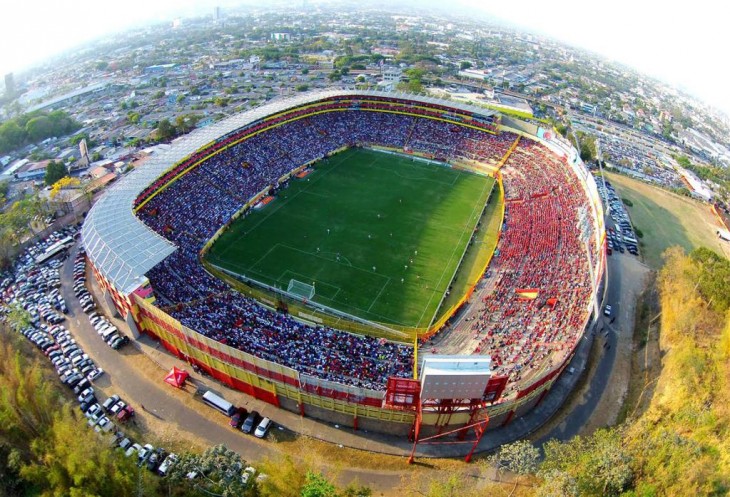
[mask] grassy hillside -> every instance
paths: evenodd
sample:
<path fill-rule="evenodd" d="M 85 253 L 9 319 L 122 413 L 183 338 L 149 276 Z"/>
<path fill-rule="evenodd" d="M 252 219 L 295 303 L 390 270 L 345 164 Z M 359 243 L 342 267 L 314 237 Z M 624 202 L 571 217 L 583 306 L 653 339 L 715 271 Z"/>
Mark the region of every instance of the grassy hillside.
<path fill-rule="evenodd" d="M 589 437 L 577 437 L 566 443 L 550 442 L 545 446 L 545 459 L 537 474 L 536 495 L 639 496 L 727 496 L 730 487 L 730 262 L 706 249 L 695 250 L 689 256 L 676 246 L 665 253 L 665 264 L 658 277 L 661 308 L 660 346 L 663 354 L 661 373 L 657 379 L 653 397 L 646 410 L 618 427 L 598 431 Z"/>
<path fill-rule="evenodd" d="M 730 293 L 730 263 L 705 250 L 694 251 L 689 257 L 676 248 L 665 253 L 666 262 L 659 278 L 662 311 L 660 345 L 664 354 L 662 370 L 650 408 L 626 430 L 626 443 L 634 455 L 636 476 L 643 495 L 727 495 L 730 489 L 730 316 L 728 312 Z"/>
<path fill-rule="evenodd" d="M 628 177 L 614 174 L 607 174 L 606 178 L 612 183 L 621 197 L 629 200 L 634 205 L 627 207 L 633 222 L 644 234 L 642 252 L 645 262 L 654 269 L 659 269 L 662 264 L 661 254 L 669 247 L 677 245 L 688 251 L 701 247 L 706 247 L 726 256 L 730 256 L 730 244 L 719 240 L 715 232 L 720 225 L 709 209 L 708 205 L 667 191 Z"/>

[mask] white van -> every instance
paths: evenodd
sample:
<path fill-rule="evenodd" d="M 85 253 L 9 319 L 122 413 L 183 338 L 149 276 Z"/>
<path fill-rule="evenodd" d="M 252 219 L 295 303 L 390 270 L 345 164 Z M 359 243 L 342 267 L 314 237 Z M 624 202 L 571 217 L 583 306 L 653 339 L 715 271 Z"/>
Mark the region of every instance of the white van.
<path fill-rule="evenodd" d="M 264 438 L 272 423 L 268 417 L 264 417 L 257 427 L 254 434 L 257 438 Z"/>

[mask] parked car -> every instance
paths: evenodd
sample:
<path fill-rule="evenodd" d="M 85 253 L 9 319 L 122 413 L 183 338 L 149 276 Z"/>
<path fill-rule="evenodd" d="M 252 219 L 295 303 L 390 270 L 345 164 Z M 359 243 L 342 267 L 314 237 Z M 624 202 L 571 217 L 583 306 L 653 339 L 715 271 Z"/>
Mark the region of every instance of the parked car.
<path fill-rule="evenodd" d="M 135 443 L 127 449 L 125 453 L 126 458 L 127 457 L 131 457 L 133 454 L 138 453 L 142 450 L 142 446 L 137 443 Z"/>
<path fill-rule="evenodd" d="M 135 412 L 132 406 L 131 405 L 127 405 L 122 409 L 121 409 L 117 415 L 117 419 L 121 422 L 125 422 L 135 416 Z"/>
<path fill-rule="evenodd" d="M 241 430 L 245 433 L 248 434 L 252 433 L 260 417 L 258 411 L 251 411 L 241 426 Z"/>
<path fill-rule="evenodd" d="M 96 403 L 91 406 L 85 411 L 85 416 L 90 419 L 95 413 L 99 412 L 103 411 L 102 410 L 101 406 L 97 403 Z"/>
<path fill-rule="evenodd" d="M 117 415 L 125 406 L 126 408 L 126 402 L 120 400 L 112 406 L 109 410 L 110 415 Z"/>
<path fill-rule="evenodd" d="M 176 454 L 172 453 L 165 458 L 158 468 L 157 471 L 160 476 L 165 476 L 171 467 L 177 462 L 178 458 Z"/>
<path fill-rule="evenodd" d="M 242 424 L 246 417 L 247 413 L 246 409 L 239 408 L 239 411 L 234 414 L 229 421 L 229 425 L 233 428 L 240 429 Z"/>
<path fill-rule="evenodd" d="M 107 417 L 102 415 L 94 429 L 98 432 L 102 431 L 105 432 L 109 432 L 114 426 L 114 425 L 111 420 Z"/>
<path fill-rule="evenodd" d="M 154 451 L 154 447 L 148 443 L 143 446 L 139 451 L 138 458 L 138 466 L 141 466 L 147 463 L 147 461 Z"/>
<path fill-rule="evenodd" d="M 146 464 L 148 471 L 154 472 L 165 457 L 165 451 L 161 448 L 157 448 L 149 457 Z"/>
<path fill-rule="evenodd" d="M 106 399 L 102 405 L 103 409 L 108 412 L 116 403 L 120 401 L 120 399 L 119 395 L 115 394 L 110 397 Z"/>
<path fill-rule="evenodd" d="M 101 368 L 94 368 L 87 376 L 88 381 L 93 381 L 104 373 L 104 370 Z"/>
<path fill-rule="evenodd" d="M 257 438 L 264 438 L 271 426 L 272 422 L 268 417 L 264 417 L 258 425 L 254 433 Z"/>

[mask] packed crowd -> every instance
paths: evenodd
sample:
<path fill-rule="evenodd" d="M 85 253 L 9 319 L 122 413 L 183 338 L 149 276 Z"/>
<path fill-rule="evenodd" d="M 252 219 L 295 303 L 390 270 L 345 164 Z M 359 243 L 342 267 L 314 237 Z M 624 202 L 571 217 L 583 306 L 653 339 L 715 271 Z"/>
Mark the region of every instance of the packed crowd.
<path fill-rule="evenodd" d="M 562 161 L 535 142 L 523 140 L 502 169 L 505 192 L 506 209 L 503 230 L 492 267 L 496 280 L 496 287 L 480 304 L 476 319 L 470 323 L 474 338 L 474 352 L 491 356 L 496 373 L 509 375 L 513 390 L 520 380 L 551 369 L 565 359 L 581 336 L 587 315 L 591 289 L 585 251 L 575 233 L 580 209 L 588 204 L 577 178 Z"/>
<path fill-rule="evenodd" d="M 389 376 L 407 377 L 412 369 L 412 352 L 409 347 L 321 327 L 306 326 L 285 315 L 268 310 L 253 300 L 230 290 L 227 285 L 205 272 L 198 260 L 198 255 L 206 241 L 238 211 L 247 201 L 296 167 L 315 161 L 343 147 L 376 145 L 435 155 L 442 159 L 476 159 L 490 163 L 498 162 L 516 137 L 508 133 L 495 136 L 476 130 L 416 117 L 378 112 L 343 111 L 326 113 L 297 120 L 257 135 L 218 154 L 189 172 L 151 200 L 139 214 L 145 223 L 177 245 L 179 249 L 147 274 L 162 305 L 169 305 L 169 313 L 184 325 L 207 336 L 260 357 L 285 365 L 307 374 L 350 385 L 382 390 Z"/>

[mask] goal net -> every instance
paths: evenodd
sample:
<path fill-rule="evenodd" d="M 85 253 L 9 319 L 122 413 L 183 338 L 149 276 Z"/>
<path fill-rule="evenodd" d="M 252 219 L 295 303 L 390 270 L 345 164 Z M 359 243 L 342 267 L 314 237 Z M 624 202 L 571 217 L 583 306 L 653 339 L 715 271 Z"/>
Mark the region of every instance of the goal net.
<path fill-rule="evenodd" d="M 314 285 L 307 284 L 297 280 L 291 279 L 288 285 L 287 291 L 288 293 L 302 298 L 311 300 L 315 293 L 315 289 Z"/>

